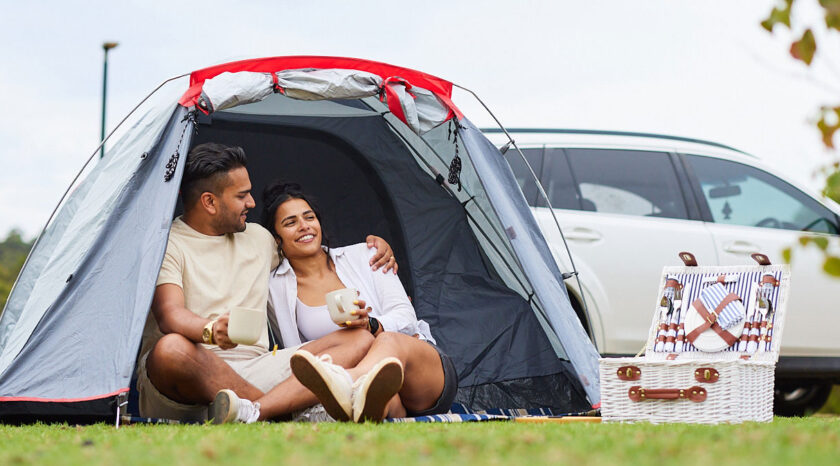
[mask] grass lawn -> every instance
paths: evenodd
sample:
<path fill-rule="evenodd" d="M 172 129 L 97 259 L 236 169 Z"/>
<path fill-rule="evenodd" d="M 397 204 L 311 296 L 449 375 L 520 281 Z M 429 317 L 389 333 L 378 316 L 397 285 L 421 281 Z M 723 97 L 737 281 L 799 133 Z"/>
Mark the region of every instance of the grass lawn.
<path fill-rule="evenodd" d="M 840 464 L 840 417 L 819 416 L 799 419 L 777 418 L 773 423 L 709 426 L 628 424 L 521 424 L 506 422 L 451 424 L 395 424 L 373 425 L 334 424 L 295 424 L 289 423 L 215 426 L 135 425 L 116 429 L 108 424 L 80 427 L 62 425 L 0 426 L 0 465 L 31 464 L 194 464 L 198 465 L 323 464 L 451 464 L 456 462 L 471 464 L 651 464 L 671 459 L 681 465 L 696 464 L 711 465 Z"/>

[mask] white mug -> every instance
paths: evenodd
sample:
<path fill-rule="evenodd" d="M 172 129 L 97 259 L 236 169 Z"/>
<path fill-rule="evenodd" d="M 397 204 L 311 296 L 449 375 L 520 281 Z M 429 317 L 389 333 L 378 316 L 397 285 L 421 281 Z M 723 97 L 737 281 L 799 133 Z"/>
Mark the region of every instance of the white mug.
<path fill-rule="evenodd" d="M 349 313 L 360 308 L 354 303 L 358 298 L 358 293 L 356 289 L 348 288 L 333 291 L 326 294 L 326 302 L 331 318 L 335 323 L 340 325 L 348 321 L 354 320 L 360 317 Z"/>
<path fill-rule="evenodd" d="M 230 312 L 228 324 L 228 335 L 231 341 L 238 344 L 252 345 L 257 342 L 263 333 L 266 320 L 266 313 L 265 309 L 259 309 L 244 307 L 234 307 Z"/>

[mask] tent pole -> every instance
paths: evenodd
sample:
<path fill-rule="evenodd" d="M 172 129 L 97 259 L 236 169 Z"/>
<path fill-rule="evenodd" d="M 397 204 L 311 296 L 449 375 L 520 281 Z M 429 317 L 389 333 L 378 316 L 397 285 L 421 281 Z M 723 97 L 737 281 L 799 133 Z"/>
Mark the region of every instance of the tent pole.
<path fill-rule="evenodd" d="M 573 258 L 564 234 L 550 201 L 539 179 L 519 147 L 503 125 L 483 101 L 479 98 L 477 94 L 469 89 L 453 83 L 454 86 L 467 92 L 473 96 L 481 105 L 493 119 L 509 140 L 519 154 L 522 160 L 528 168 L 535 182 L 541 196 L 545 201 L 556 227 L 560 234 L 575 277 L 576 282 L 580 291 L 580 295 L 583 307 L 587 317 L 587 323 L 592 319 L 588 319 L 589 313 L 588 306 L 586 302 L 585 295 Z M 590 327 L 589 332 L 592 336 L 592 330 Z"/>

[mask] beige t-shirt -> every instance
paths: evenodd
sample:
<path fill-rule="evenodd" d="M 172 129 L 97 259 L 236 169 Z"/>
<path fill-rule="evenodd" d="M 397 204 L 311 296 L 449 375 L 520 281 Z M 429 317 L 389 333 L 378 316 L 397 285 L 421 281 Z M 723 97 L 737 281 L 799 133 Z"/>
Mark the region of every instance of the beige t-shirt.
<path fill-rule="evenodd" d="M 183 289 L 186 308 L 202 317 L 213 319 L 222 316 L 236 306 L 267 309 L 269 271 L 279 263 L 273 236 L 259 224 L 247 223 L 245 231 L 218 236 L 210 236 L 197 232 L 178 217 L 172 223 L 167 248 L 156 285 L 175 284 Z M 143 354 L 150 350 L 162 335 L 151 311 L 143 335 Z M 237 359 L 243 357 L 243 350 L 252 350 L 256 356 L 268 350 L 267 329 L 254 346 L 239 345 L 230 356 Z M 225 359 L 225 352 L 214 345 L 204 345 Z"/>

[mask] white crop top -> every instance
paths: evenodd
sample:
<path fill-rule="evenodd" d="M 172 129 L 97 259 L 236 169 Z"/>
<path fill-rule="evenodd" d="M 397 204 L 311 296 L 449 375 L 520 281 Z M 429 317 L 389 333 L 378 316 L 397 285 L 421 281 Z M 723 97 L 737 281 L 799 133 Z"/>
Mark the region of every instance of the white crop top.
<path fill-rule="evenodd" d="M 311 307 L 305 304 L 298 298 L 296 300 L 296 309 L 297 327 L 304 341 L 311 341 L 320 338 L 341 328 L 333 322 L 330 316 L 326 305 Z"/>

